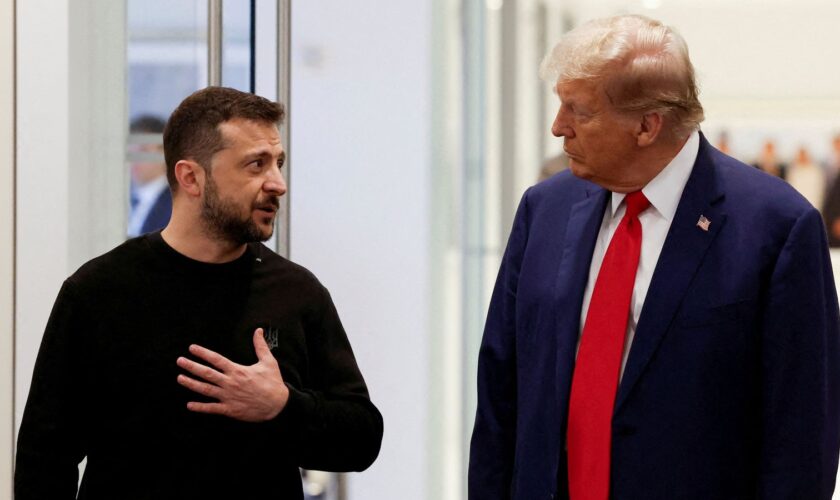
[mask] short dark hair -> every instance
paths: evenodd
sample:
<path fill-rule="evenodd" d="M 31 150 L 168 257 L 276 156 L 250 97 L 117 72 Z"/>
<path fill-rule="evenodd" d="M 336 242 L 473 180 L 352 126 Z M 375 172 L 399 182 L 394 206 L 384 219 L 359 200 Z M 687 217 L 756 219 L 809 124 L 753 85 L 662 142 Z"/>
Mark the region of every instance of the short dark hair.
<path fill-rule="evenodd" d="M 175 176 L 175 166 L 179 160 L 188 159 L 196 161 L 204 170 L 209 170 L 212 155 L 224 148 L 223 138 L 218 127 L 221 123 L 234 119 L 239 118 L 280 125 L 286 113 L 282 105 L 259 96 L 230 88 L 212 86 L 195 92 L 182 101 L 170 117 L 163 132 L 164 153 L 167 170 L 167 179 L 172 190 L 177 190 L 177 180 Z"/>

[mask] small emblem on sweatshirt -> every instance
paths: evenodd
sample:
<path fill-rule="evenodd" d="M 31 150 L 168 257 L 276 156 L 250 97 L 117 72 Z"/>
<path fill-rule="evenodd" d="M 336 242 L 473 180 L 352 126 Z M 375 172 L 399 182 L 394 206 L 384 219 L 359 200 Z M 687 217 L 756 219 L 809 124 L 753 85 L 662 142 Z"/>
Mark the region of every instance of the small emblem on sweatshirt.
<path fill-rule="evenodd" d="M 269 349 L 273 349 L 279 346 L 279 329 L 269 327 L 264 329 L 264 337 Z"/>
<path fill-rule="evenodd" d="M 711 221 L 703 215 L 701 215 L 697 223 L 697 227 L 698 227 L 704 231 L 708 232 L 710 227 Z"/>

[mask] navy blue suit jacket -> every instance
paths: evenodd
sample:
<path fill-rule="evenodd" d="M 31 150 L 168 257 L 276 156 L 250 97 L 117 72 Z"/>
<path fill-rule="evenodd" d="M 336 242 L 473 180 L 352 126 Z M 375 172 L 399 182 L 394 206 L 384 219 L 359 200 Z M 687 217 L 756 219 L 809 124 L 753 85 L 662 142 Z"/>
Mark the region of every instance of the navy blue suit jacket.
<path fill-rule="evenodd" d="M 612 427 L 611 496 L 614 500 L 831 499 L 840 444 L 840 317 L 824 229 L 819 213 L 787 184 L 716 151 L 704 138 L 655 269 L 616 398 Z M 581 306 L 593 249 L 610 193 L 565 171 L 529 189 L 521 201 L 493 294 L 479 356 L 477 412 L 470 450 L 469 499 L 476 500 L 506 499 L 531 500 L 567 498 L 565 444 L 566 417 L 580 323 Z M 701 214 L 712 222 L 706 232 L 696 225 Z"/>
<path fill-rule="evenodd" d="M 151 208 L 142 225 L 141 230 L 141 234 L 153 232 L 164 228 L 169 222 L 172 210 L 172 199 L 170 189 L 167 187 L 159 194 Z"/>

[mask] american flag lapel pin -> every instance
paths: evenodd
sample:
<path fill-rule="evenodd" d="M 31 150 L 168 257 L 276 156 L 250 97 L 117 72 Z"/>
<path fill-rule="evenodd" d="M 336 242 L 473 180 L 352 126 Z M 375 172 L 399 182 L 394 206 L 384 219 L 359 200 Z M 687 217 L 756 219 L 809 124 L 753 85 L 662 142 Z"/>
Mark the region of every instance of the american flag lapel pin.
<path fill-rule="evenodd" d="M 711 221 L 703 215 L 701 215 L 696 225 L 701 229 L 704 231 L 708 232 L 710 227 Z"/>

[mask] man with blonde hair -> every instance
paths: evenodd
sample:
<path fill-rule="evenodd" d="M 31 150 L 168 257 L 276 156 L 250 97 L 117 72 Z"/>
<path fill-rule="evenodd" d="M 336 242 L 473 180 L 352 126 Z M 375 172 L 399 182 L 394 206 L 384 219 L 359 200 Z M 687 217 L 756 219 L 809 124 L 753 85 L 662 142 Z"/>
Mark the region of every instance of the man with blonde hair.
<path fill-rule="evenodd" d="M 479 357 L 478 405 L 470 452 L 469 495 L 471 499 L 671 500 L 748 499 L 830 499 L 834 488 L 840 436 L 840 317 L 824 231 L 818 211 L 784 182 L 745 165 L 713 148 L 698 129 L 704 114 L 686 44 L 674 30 L 655 20 L 631 15 L 591 21 L 564 36 L 543 62 L 541 75 L 555 85 L 561 104 L 551 131 L 563 140 L 571 168 L 529 189 L 522 198 L 494 290 Z"/>

